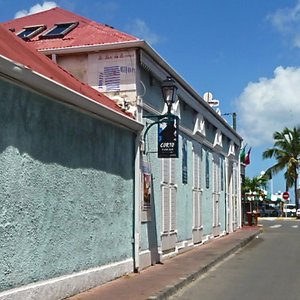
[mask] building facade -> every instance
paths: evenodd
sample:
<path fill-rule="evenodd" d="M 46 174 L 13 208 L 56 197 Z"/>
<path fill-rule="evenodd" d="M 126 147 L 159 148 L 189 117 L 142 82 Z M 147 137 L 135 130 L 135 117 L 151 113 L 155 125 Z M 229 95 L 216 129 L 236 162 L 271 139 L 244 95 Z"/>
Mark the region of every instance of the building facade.
<path fill-rule="evenodd" d="M 132 116 L 138 124 L 143 124 L 145 129 L 138 131 L 136 138 L 126 132 L 113 133 L 109 131 L 109 135 L 114 137 L 114 141 L 123 140 L 126 144 L 118 146 L 110 141 L 110 151 L 120 157 L 121 163 L 117 160 L 113 164 L 121 173 L 124 167 L 133 177 L 120 175 L 129 182 L 129 187 L 114 185 L 118 197 L 110 198 L 109 204 L 117 209 L 119 200 L 124 187 L 126 198 L 131 194 L 131 208 L 118 207 L 129 217 L 133 213 L 133 220 L 122 220 L 121 214 L 112 227 L 108 228 L 101 226 L 107 207 L 98 197 L 110 184 L 99 186 L 93 193 L 94 208 L 104 208 L 103 213 L 94 216 L 95 228 L 99 230 L 99 241 L 105 236 L 110 235 L 117 244 L 116 248 L 122 248 L 127 236 L 121 242 L 117 239 L 124 234 L 119 229 L 124 222 L 132 231 L 131 257 L 124 255 L 118 256 L 119 261 L 131 259 L 134 270 L 140 270 L 177 254 L 191 249 L 213 238 L 230 233 L 241 227 L 240 167 L 239 162 L 239 155 L 242 139 L 234 129 L 169 65 L 144 41 L 118 31 L 110 27 L 99 24 L 59 8 L 7 22 L 4 26 L 14 32 L 79 80 L 104 94 L 126 114 Z M 178 158 L 158 158 L 159 125 L 152 125 L 158 117 L 167 113 L 161 91 L 161 84 L 168 77 L 173 77 L 178 87 L 178 98 L 171 111 L 179 118 L 178 133 Z M 69 29 L 59 37 L 47 38 L 47 33 L 59 23 L 65 24 Z M 96 142 L 90 146 L 90 150 L 98 151 L 103 145 L 101 136 L 93 135 L 96 129 L 90 135 Z M 110 251 L 109 243 L 91 245 L 92 251 Z M 37 24 L 44 24 L 45 28 L 28 34 L 24 30 L 37 28 Z M 95 257 L 94 265 L 101 266 L 105 265 L 111 260 L 101 261 Z M 104 160 L 109 166 L 114 158 L 109 155 Z M 92 155 L 90 159 L 91 165 L 100 158 Z M 131 146 L 124 141 L 125 136 L 132 142 Z M 74 244 L 74 251 L 81 252 Z M 115 275 L 111 268 L 110 277 Z M 81 260 L 82 252 L 76 259 Z M 84 209 L 87 204 L 83 204 L 80 208 Z M 84 41 L 88 35 L 89 41 Z M 134 153 L 128 157 L 128 153 Z"/>
<path fill-rule="evenodd" d="M 143 126 L 124 113 L 110 100 L 89 87 L 82 84 L 41 54 L 29 49 L 25 44 L 11 33 L 0 27 L 0 33 L 6 44 L 0 44 L 0 123 L 1 127 L 0 140 L 0 197 L 1 201 L 0 240 L 0 299 L 61 299 L 134 271 L 133 249 L 134 203 L 134 183 L 135 179 L 136 139 Z"/>
<path fill-rule="evenodd" d="M 157 158 L 158 130 L 155 126 L 150 129 L 145 140 L 145 153 L 141 158 L 141 162 L 144 172 L 142 178 L 150 176 L 152 184 L 150 205 L 143 203 L 142 196 L 140 262 L 141 269 L 156 260 L 161 261 L 175 254 L 192 248 L 212 238 L 232 232 L 241 226 L 241 221 L 239 161 L 239 149 L 241 141 L 234 131 L 202 99 L 197 98 L 190 94 L 179 84 L 177 109 L 173 112 L 179 116 L 179 158 Z M 153 115 L 161 115 L 164 111 L 163 102 L 160 89 L 163 78 L 170 75 L 156 65 L 157 73 L 149 72 L 149 69 L 154 69 L 155 62 L 148 58 L 147 65 L 141 61 L 140 79 L 143 84 L 143 116 L 146 127 L 153 123 Z"/>

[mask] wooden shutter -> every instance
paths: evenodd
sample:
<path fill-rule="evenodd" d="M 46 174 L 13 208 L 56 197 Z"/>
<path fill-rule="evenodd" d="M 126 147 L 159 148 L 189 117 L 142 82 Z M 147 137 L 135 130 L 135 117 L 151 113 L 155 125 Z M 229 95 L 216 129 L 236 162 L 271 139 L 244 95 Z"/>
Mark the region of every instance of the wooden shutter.
<path fill-rule="evenodd" d="M 169 187 L 167 186 L 162 186 L 162 197 L 163 215 L 163 225 L 163 232 L 168 232 L 170 228 L 170 196 Z"/>
<path fill-rule="evenodd" d="M 171 159 L 162 159 L 162 181 L 163 183 L 168 184 L 170 180 L 170 171 L 169 160 Z"/>
<path fill-rule="evenodd" d="M 176 159 L 162 159 L 162 196 L 163 218 L 162 222 L 163 224 L 163 232 L 168 232 L 176 230 L 176 196 L 177 192 L 176 183 Z"/>
<path fill-rule="evenodd" d="M 170 231 L 175 231 L 176 229 L 176 196 L 177 192 L 175 187 L 171 187 L 170 192 L 171 199 L 170 200 L 170 209 L 171 213 L 170 220 Z"/>

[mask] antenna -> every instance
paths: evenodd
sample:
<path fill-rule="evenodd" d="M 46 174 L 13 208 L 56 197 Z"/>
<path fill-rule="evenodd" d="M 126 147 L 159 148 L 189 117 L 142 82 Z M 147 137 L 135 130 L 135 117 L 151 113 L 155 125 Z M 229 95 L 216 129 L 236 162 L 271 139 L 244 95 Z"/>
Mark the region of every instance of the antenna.
<path fill-rule="evenodd" d="M 213 100 L 213 94 L 210 92 L 206 92 L 205 94 L 204 92 L 203 99 L 207 102 L 208 102 L 212 100 Z"/>
<path fill-rule="evenodd" d="M 205 94 L 204 92 L 203 99 L 212 107 L 218 107 L 219 105 L 219 100 L 213 99 L 213 94 L 210 92 L 206 92 Z"/>

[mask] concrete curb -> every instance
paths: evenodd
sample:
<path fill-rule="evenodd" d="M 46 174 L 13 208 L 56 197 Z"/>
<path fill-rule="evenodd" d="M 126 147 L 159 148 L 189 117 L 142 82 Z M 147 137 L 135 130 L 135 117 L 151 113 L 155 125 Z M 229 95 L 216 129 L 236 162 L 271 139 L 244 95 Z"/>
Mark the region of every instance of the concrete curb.
<path fill-rule="evenodd" d="M 261 228 L 260 230 L 255 232 L 247 238 L 243 240 L 239 243 L 221 255 L 217 257 L 205 266 L 195 272 L 184 278 L 180 278 L 178 282 L 173 285 L 169 285 L 164 288 L 163 290 L 156 294 L 147 298 L 147 300 L 163 300 L 167 299 L 181 289 L 186 286 L 190 283 L 198 278 L 202 275 L 207 272 L 219 263 L 229 256 L 245 246 L 249 243 L 258 235 L 262 232 Z"/>
<path fill-rule="evenodd" d="M 297 218 L 295 217 L 258 217 L 258 220 L 271 220 L 269 221 L 276 220 L 297 220 Z"/>

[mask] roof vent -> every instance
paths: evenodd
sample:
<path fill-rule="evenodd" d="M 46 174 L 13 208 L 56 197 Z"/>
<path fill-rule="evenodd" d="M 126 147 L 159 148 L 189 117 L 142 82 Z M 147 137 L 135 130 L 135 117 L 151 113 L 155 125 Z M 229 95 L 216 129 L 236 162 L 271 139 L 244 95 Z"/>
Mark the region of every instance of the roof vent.
<path fill-rule="evenodd" d="M 114 29 L 114 27 L 107 24 L 104 24 L 105 26 L 110 28 L 113 29 Z"/>

